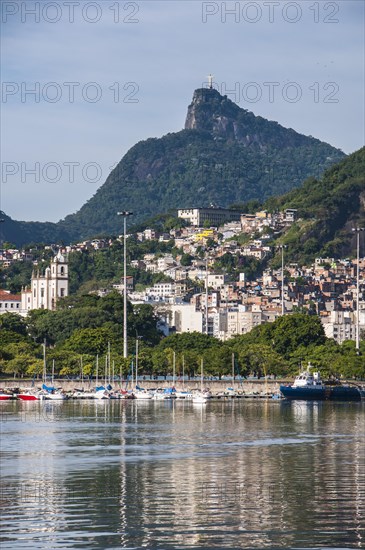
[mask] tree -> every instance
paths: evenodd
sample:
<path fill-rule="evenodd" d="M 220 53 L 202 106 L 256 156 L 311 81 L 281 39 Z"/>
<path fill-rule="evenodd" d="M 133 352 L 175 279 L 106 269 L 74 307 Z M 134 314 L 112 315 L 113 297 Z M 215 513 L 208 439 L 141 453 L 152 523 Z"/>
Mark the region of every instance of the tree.
<path fill-rule="evenodd" d="M 0 327 L 1 331 L 6 330 L 17 334 L 21 336 L 27 336 L 27 326 L 25 320 L 17 314 L 9 313 L 8 312 L 0 315 Z"/>
<path fill-rule="evenodd" d="M 5 345 L 1 351 L 1 357 L 0 362 L 2 370 L 5 373 L 11 374 L 15 377 L 18 376 L 22 377 L 26 374 L 32 373 L 35 365 L 39 366 L 40 347 L 36 347 L 31 343 L 23 341 L 21 342 L 12 343 Z"/>
<path fill-rule="evenodd" d="M 106 352 L 108 348 L 108 344 L 111 340 L 111 334 L 107 329 L 103 327 L 97 328 L 88 328 L 76 329 L 68 339 L 64 343 L 64 348 L 80 354 L 90 354 L 94 356 L 97 354 L 101 354 Z"/>
<path fill-rule="evenodd" d="M 265 338 L 267 343 L 272 343 L 274 349 L 285 358 L 288 359 L 293 352 L 300 346 L 320 345 L 325 343 L 326 339 L 323 326 L 318 316 L 310 316 L 303 314 L 293 314 L 279 317 L 274 323 L 266 326 L 266 333 Z"/>
<path fill-rule="evenodd" d="M 179 353 L 184 353 L 188 351 L 193 351 L 202 356 L 206 349 L 212 347 L 219 347 L 220 343 L 218 340 L 211 336 L 197 332 L 187 333 L 175 334 L 163 339 L 158 347 L 161 349 L 170 348 Z"/>
<path fill-rule="evenodd" d="M 156 348 L 158 349 L 153 350 L 152 355 L 152 359 L 153 373 L 156 375 L 167 375 L 169 368 L 169 363 L 168 354 L 165 353 L 165 350 Z"/>
<path fill-rule="evenodd" d="M 272 347 L 266 344 L 250 344 L 239 349 L 238 350 L 238 358 L 240 365 L 243 365 L 245 374 L 251 373 L 260 377 L 263 375 L 282 375 L 287 373 L 287 364 L 283 357 L 273 350 Z"/>
<path fill-rule="evenodd" d="M 232 370 L 232 351 L 227 345 L 223 345 L 217 348 L 210 348 L 204 352 L 204 374 L 208 374 L 213 376 L 217 376 L 220 380 L 223 375 L 230 374 Z"/>
<path fill-rule="evenodd" d="M 185 253 L 181 256 L 180 263 L 183 266 L 191 266 L 193 258 L 190 254 Z"/>

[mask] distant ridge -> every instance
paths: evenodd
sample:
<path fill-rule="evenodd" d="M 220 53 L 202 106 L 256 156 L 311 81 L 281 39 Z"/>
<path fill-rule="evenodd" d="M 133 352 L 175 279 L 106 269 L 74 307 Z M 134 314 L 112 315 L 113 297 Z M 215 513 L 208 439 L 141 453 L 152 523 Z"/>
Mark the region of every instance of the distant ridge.
<path fill-rule="evenodd" d="M 68 216 L 56 224 L 33 222 L 17 222 L 7 217 L 3 227 L 3 239 L 14 242 L 19 245 L 28 242 L 47 242 L 77 240 L 104 234 L 117 234 L 121 232 L 120 220 L 115 213 L 119 210 L 130 210 L 134 212 L 133 223 L 139 223 L 148 218 L 172 209 L 213 204 L 225 207 L 231 204 L 257 198 L 261 200 L 282 194 L 300 186 L 309 175 L 319 177 L 325 169 L 345 157 L 343 152 L 312 137 L 308 137 L 258 116 L 240 107 L 214 89 L 203 88 L 195 91 L 188 109 L 184 130 L 139 142 L 128 151 L 93 197 L 88 200 L 77 213 Z"/>

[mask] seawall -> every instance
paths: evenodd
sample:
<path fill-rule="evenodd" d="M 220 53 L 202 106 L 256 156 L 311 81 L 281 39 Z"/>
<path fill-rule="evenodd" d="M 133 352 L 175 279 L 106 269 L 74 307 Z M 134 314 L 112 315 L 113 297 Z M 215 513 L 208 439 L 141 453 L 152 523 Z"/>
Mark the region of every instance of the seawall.
<path fill-rule="evenodd" d="M 264 379 L 236 381 L 228 380 L 213 380 L 205 379 L 203 385 L 215 393 L 224 391 L 232 387 L 237 391 L 241 391 L 246 393 L 261 392 L 275 393 L 279 391 L 279 384 L 288 383 L 288 380 L 269 380 L 265 381 Z M 90 381 L 55 379 L 54 386 L 58 388 L 61 387 L 65 392 L 81 389 L 87 390 L 95 388 L 95 380 Z M 42 384 L 42 380 L 36 380 L 8 379 L 0 380 L 0 388 L 20 388 L 25 389 L 32 388 L 41 388 Z M 167 388 L 172 386 L 172 380 L 143 380 L 143 378 L 138 380 L 138 385 L 146 389 L 155 388 Z M 178 378 L 175 382 L 175 386 L 178 390 L 184 388 L 189 390 L 200 389 L 201 385 L 200 379 L 189 380 L 185 380 L 184 384 Z M 119 387 L 126 388 L 126 383 L 125 379 L 121 384 L 117 379 L 112 385 L 117 390 Z M 99 380 L 98 385 L 102 385 L 104 380 Z M 47 385 L 51 386 L 51 381 L 47 380 Z M 131 388 L 131 381 L 129 381 L 128 388 Z"/>

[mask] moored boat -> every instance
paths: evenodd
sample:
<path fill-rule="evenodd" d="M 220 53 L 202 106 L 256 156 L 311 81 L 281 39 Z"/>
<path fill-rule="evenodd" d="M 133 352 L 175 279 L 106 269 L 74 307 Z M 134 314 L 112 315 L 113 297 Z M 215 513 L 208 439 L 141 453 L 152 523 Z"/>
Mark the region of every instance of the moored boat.
<path fill-rule="evenodd" d="M 153 399 L 153 394 L 147 390 L 138 386 L 137 385 L 134 391 L 133 389 L 133 392 L 135 399 L 142 400 L 148 400 Z"/>
<path fill-rule="evenodd" d="M 193 403 L 207 403 L 212 397 L 211 393 L 208 391 L 203 391 L 205 390 L 201 391 L 197 391 L 196 393 L 193 393 L 192 400 Z"/>
<path fill-rule="evenodd" d="M 101 387 L 96 387 L 94 395 L 94 399 L 102 400 L 109 399 L 110 399 L 110 391 L 103 386 L 99 386 Z"/>
<path fill-rule="evenodd" d="M 175 395 L 176 398 L 178 399 L 182 399 L 191 400 L 193 396 L 192 392 L 188 390 L 176 390 Z"/>
<path fill-rule="evenodd" d="M 45 393 L 44 395 L 44 399 L 51 400 L 65 400 L 67 396 L 66 395 L 61 389 L 53 387 L 54 386 L 50 387 L 46 386 L 46 383 L 41 386 Z"/>
<path fill-rule="evenodd" d="M 27 392 L 23 392 L 16 395 L 17 398 L 23 401 L 36 401 L 45 399 L 45 395 L 43 392 L 39 391 L 25 391 Z"/>
<path fill-rule="evenodd" d="M 11 393 L 5 392 L 7 391 L 0 390 L 0 401 L 6 401 L 10 400 L 14 398 L 13 394 Z"/>
<path fill-rule="evenodd" d="M 203 388 L 204 377 L 203 374 L 203 358 L 201 361 L 201 388 L 195 392 L 193 393 L 192 400 L 193 403 L 207 403 L 210 398 L 211 400 L 212 396 L 212 395 L 209 389 L 210 388 Z"/>
<path fill-rule="evenodd" d="M 339 383 L 326 384 L 322 381 L 319 371 L 310 373 L 311 365 L 309 364 L 307 370 L 299 374 L 292 385 L 280 385 L 280 391 L 285 398 L 292 400 L 309 400 L 314 401 L 318 400 L 345 401 L 361 401 L 361 394 L 359 390 L 356 386 L 344 385 Z"/>

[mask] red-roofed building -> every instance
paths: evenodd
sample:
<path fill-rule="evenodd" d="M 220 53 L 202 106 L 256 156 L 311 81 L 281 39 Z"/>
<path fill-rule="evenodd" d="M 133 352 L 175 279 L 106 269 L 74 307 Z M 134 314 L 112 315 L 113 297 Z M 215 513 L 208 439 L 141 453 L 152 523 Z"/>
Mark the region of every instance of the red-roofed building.
<path fill-rule="evenodd" d="M 10 291 L 2 290 L 0 288 L 0 314 L 8 312 L 11 313 L 21 313 L 21 295 L 11 294 Z"/>

